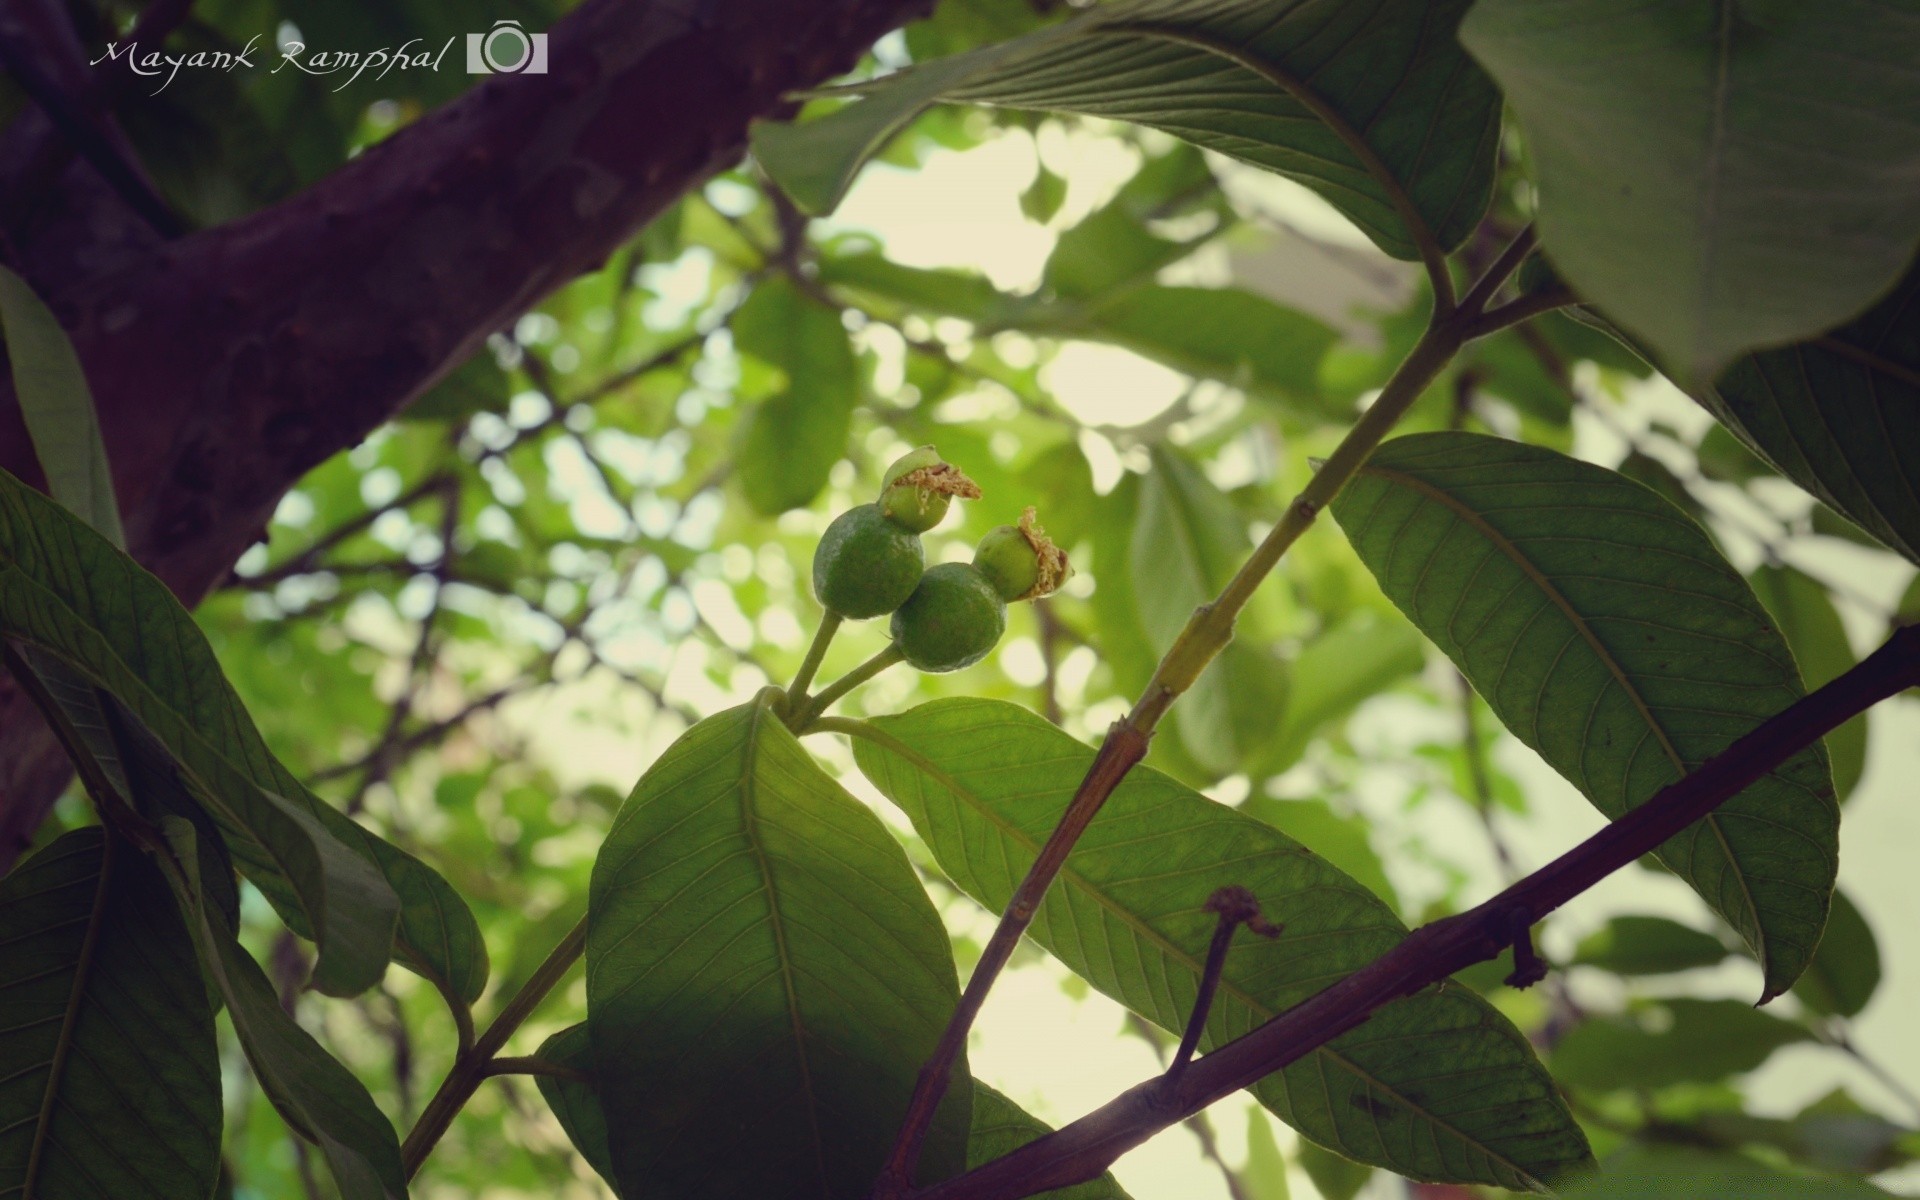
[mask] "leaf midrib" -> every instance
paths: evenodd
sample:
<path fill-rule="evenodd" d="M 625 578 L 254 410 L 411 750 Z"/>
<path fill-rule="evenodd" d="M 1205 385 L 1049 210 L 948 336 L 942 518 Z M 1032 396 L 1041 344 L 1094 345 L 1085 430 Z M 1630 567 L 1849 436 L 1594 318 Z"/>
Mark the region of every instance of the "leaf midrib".
<path fill-rule="evenodd" d="M 1517 1177 L 1539 1187 L 1542 1183 L 1523 1167 L 1408 1098 L 1397 1088 L 1386 1084 L 1324 1044 L 1310 1052 L 1318 1058 L 1332 1062 L 1436 1127 L 1447 1131 L 1465 1145 L 1470 1146 L 1514 1172 Z M 1074 884 L 1147 942 L 1197 976 L 1201 964 L 1108 897 L 1102 889 L 1093 886 L 1069 866 L 1062 866 L 1059 876 Z M 835 729 L 866 738 L 903 758 L 947 788 L 953 795 L 971 797 L 973 793 L 925 756 L 869 721 L 840 724 Z M 977 801 L 971 805 L 1010 840 L 1037 855 L 1038 844 L 987 805 Z M 1266 1022 L 1278 1014 L 1256 1000 L 1223 976 L 1218 983 L 1218 994 L 1231 995 Z"/>
<path fill-rule="evenodd" d="M 1584 618 L 1546 576 L 1514 543 L 1477 513 L 1445 491 L 1409 473 L 1370 461 L 1361 468 L 1360 475 L 1376 477 L 1387 483 L 1402 486 L 1437 503 L 1484 537 L 1491 545 L 1518 568 L 1562 614 L 1605 667 L 1632 704 L 1668 758 L 1682 778 L 1690 769 L 1617 659 Z M 1732 851 L 1717 813 L 1710 813 L 1699 822 L 1712 832 L 1734 876 L 1739 882 L 1748 917 L 1759 937 L 1758 951 L 1764 973 L 1770 966 L 1771 948 L 1743 866 Z"/>
<path fill-rule="evenodd" d="M 64 1076 L 65 1065 L 74 1044 L 74 1036 L 105 914 L 114 858 L 113 838 L 109 835 L 103 837 L 98 877 L 88 923 L 75 964 L 74 976 L 52 1057 L 49 1062 L 49 1075 L 36 1121 L 22 1184 L 22 1200 L 32 1200 L 45 1149 L 51 1140 L 52 1117 Z"/>

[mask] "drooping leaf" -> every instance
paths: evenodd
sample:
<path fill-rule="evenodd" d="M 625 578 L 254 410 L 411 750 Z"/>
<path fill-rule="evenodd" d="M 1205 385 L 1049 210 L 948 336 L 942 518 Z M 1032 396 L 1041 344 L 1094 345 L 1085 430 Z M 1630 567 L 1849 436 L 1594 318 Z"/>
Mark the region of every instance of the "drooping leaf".
<path fill-rule="evenodd" d="M 1309 1141 L 1299 1143 L 1298 1158 L 1304 1170 L 1323 1200 L 1352 1200 L 1373 1176 L 1373 1168 L 1359 1164 Z"/>
<path fill-rule="evenodd" d="M 971 1132 L 967 1150 L 967 1167 L 971 1169 L 995 1160 L 1052 1131 L 1050 1127 L 1024 1110 L 998 1091 L 977 1082 L 973 1086 L 973 1106 Z M 1099 1178 L 1065 1188 L 1039 1193 L 1036 1200 L 1130 1200 L 1109 1174 L 1102 1174 Z"/>
<path fill-rule="evenodd" d="M 1539 448 L 1472 434 L 1434 433 L 1404 437 L 1382 445 L 1331 509 L 1386 594 L 1452 659 L 1508 727 L 1579 788 L 1607 816 L 1618 818 L 1802 695 L 1793 659 L 1752 592 L 1697 525 L 1652 492 L 1612 472 Z M 1817 943 L 1837 865 L 1838 813 L 1823 749 L 1808 748 L 1656 852 L 1741 934 L 1763 964 L 1768 998 L 1780 994 L 1801 974 Z"/>
<path fill-rule="evenodd" d="M 1521 125 L 1538 179 L 1542 244 L 1558 272 L 1583 296 L 1648 344 L 1684 384 L 1704 384 L 1742 352 L 1804 338 L 1854 317 L 1894 284 L 1920 241 L 1920 129 L 1905 119 L 1920 103 L 1920 23 L 1904 5 L 1876 0 L 1842 0 L 1818 6 L 1692 2 L 1626 8 L 1596 0 L 1481 0 L 1460 29 L 1461 40 L 1498 80 Z"/>
<path fill-rule="evenodd" d="M 1284 931 L 1276 940 L 1245 937 L 1229 956 L 1202 1046 L 1213 1046 L 1245 1032 L 1376 958 L 1404 938 L 1406 929 L 1383 901 L 1275 829 L 1205 798 L 1157 771 L 1139 767 L 1123 781 L 1079 843 L 1034 919 L 1031 936 L 1095 986 L 1166 1029 L 1181 1030 L 1187 1018 L 1215 922 L 1203 903 L 1221 885 L 1247 886 Z M 1381 1009 L 1365 1024 L 1265 1079 L 1253 1089 L 1261 1102 L 1311 1139 L 1417 1179 L 1492 1182 L 1512 1188 L 1532 1188 L 1587 1156 L 1584 1140 L 1522 1035 L 1491 1007 L 1462 987 L 1422 992 Z M 853 748 L 863 774 L 906 812 L 952 881 L 992 910 L 1004 905 L 1094 757 L 1094 751 L 1025 709 L 994 701 L 955 698 L 861 724 Z"/>
<path fill-rule="evenodd" d="M 838 203 L 863 160 L 916 113 L 941 100 L 1077 113 L 1137 122 L 1290 177 L 1319 192 L 1394 257 L 1417 258 L 1422 241 L 1451 249 L 1474 227 L 1489 201 L 1500 101 L 1491 83 L 1454 40 L 1465 3 L 1398 0 L 1362 7 L 1330 0 L 1298 0 L 1279 9 L 1258 0 L 1135 0 L 1100 7 L 1071 21 L 857 86 L 867 97 L 823 118 L 796 125 L 758 124 L 753 133 L 754 154 L 774 178 L 806 210 L 822 214 Z"/>
<path fill-rule="evenodd" d="M 302 935 L 321 939 L 316 986 L 350 994 L 378 979 L 391 947 L 406 964 L 470 1001 L 484 986 L 487 959 L 477 925 L 460 897 L 426 865 L 371 833 L 307 790 L 270 752 L 220 669 L 203 635 L 166 586 L 42 495 L 0 471 L 0 635 L 35 646 L 118 699 L 178 762 L 197 801 L 216 817 L 243 868 Z M 395 895 L 401 912 L 397 938 L 394 923 Z"/>
<path fill-rule="evenodd" d="M 845 453 L 852 413 L 859 396 L 857 363 L 838 311 L 806 295 L 783 276 L 762 283 L 734 317 L 731 326 L 738 349 L 786 372 L 786 387 L 756 406 L 742 428 L 736 473 L 746 497 L 756 510 L 768 516 L 808 504 L 826 483 L 830 469 Z"/>
<path fill-rule="evenodd" d="M 179 870 L 169 878 L 198 952 L 201 966 L 222 997 L 245 1056 L 266 1095 L 289 1127 L 321 1148 L 343 1200 L 404 1200 L 407 1190 L 398 1142 L 392 1127 L 359 1080 L 286 1012 L 265 973 L 235 938 L 235 931 L 215 904 L 207 903 L 202 874 L 205 867 L 195 831 L 187 820 L 171 816 L 162 821 Z"/>
<path fill-rule="evenodd" d="M 1764 564 L 1749 575 L 1749 581 L 1783 635 L 1799 667 L 1806 689 L 1819 688 L 1852 667 L 1857 661 L 1839 614 L 1824 585 L 1792 567 Z M 1867 713 L 1860 714 L 1824 737 L 1837 795 L 1844 804 L 1864 773 L 1869 732 Z"/>
<path fill-rule="evenodd" d="M 0 1008 L 6 1015 L 0 1035 L 0 1195 L 60 1197 L 64 1200 L 120 1200 L 131 1197 L 208 1196 L 219 1170 L 221 1135 L 221 1088 L 212 1009 L 185 926 L 158 870 L 140 851 L 95 827 L 64 834 L 0 883 Z"/>
<path fill-rule="evenodd" d="M 1683 1200 L 1707 1197 L 1739 1197 L 1743 1200 L 1884 1200 L 1891 1194 L 1860 1179 L 1791 1174 L 1740 1154 L 1711 1155 L 1686 1148 L 1636 1148 L 1609 1158 L 1603 1170 L 1562 1191 L 1567 1200 Z"/>
<path fill-rule="evenodd" d="M 945 932 L 900 846 L 873 815 L 823 773 L 761 698 L 696 724 L 641 778 L 612 827 L 595 864 L 589 904 L 587 986 L 591 1050 L 611 1137 L 611 1161 L 623 1191 L 653 1197 L 767 1195 L 849 1198 L 866 1194 L 893 1140 L 916 1076 L 958 997 L 955 969 Z M 964 1158 L 969 1094 L 963 1071 L 950 1088 L 921 1162 L 926 1179 L 955 1174 Z"/>
<path fill-rule="evenodd" d="M 14 392 L 51 495 L 116 546 L 124 546 L 125 538 L 98 420 L 83 369 L 63 328 L 25 281 L 11 270 L 0 266 L 0 327 L 11 368 Z"/>
<path fill-rule="evenodd" d="M 1268 1118 L 1256 1109 L 1248 1109 L 1247 1160 L 1240 1173 L 1241 1181 L 1249 1200 L 1291 1200 L 1285 1162 Z"/>
<path fill-rule="evenodd" d="M 1137 519 L 1129 548 L 1129 570 L 1140 623 L 1156 653 L 1165 653 L 1179 635 L 1195 608 L 1211 599 L 1232 576 L 1252 547 L 1244 519 L 1192 461 L 1168 447 L 1156 446 L 1152 452 L 1152 469 L 1140 485 Z M 1285 663 L 1258 641 L 1258 619 L 1248 618 L 1254 637 L 1236 639 L 1202 672 L 1174 712 L 1173 724 L 1183 746 L 1199 764 L 1220 776 L 1240 769 L 1272 733 L 1276 717 L 1286 708 L 1288 675 Z"/>
<path fill-rule="evenodd" d="M 1675 998 L 1622 1016 L 1589 1018 L 1566 1033 L 1553 1049 L 1551 1063 L 1555 1077 L 1577 1087 L 1600 1089 L 1653 1088 L 1688 1082 L 1712 1082 L 1759 1067 L 1781 1046 L 1810 1039 L 1807 1028 L 1756 1009 L 1740 1001 Z"/>
<path fill-rule="evenodd" d="M 1810 1010 L 1823 1015 L 1856 1016 L 1863 1010 L 1879 986 L 1882 973 L 1880 952 L 1871 927 L 1843 891 L 1835 890 L 1828 922 L 1811 965 L 1794 987 L 1794 993 Z"/>
<path fill-rule="evenodd" d="M 1727 948 L 1714 936 L 1663 917 L 1643 915 L 1624 915 L 1610 918 L 1605 925 L 1580 941 L 1572 962 L 1631 976 L 1667 974 L 1716 964 L 1727 958 Z"/>
<path fill-rule="evenodd" d="M 536 1077 L 539 1090 L 574 1146 L 618 1198 L 623 1195 L 616 1183 L 610 1154 L 606 1119 L 594 1084 L 544 1074 Z M 538 1049 L 537 1058 L 591 1074 L 593 1070 L 589 1035 L 585 1023 L 566 1028 L 548 1038 Z"/>
<path fill-rule="evenodd" d="M 1920 564 L 1920 423 L 1911 418 L 1920 404 L 1920 268 L 1912 269 L 1883 301 L 1846 326 L 1784 348 L 1753 353 L 1735 362 L 1696 398 L 1769 465 L 1909 560 Z"/>

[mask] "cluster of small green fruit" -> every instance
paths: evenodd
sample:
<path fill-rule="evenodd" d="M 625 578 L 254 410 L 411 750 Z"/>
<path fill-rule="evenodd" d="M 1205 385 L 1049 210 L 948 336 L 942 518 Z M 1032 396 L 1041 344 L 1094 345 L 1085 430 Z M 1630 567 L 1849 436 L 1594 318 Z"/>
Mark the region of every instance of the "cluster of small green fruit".
<path fill-rule="evenodd" d="M 925 672 L 951 672 L 973 664 L 986 655 L 1003 635 L 1007 602 L 1036 599 L 1056 591 L 1071 573 L 1066 556 L 1036 525 L 1032 508 L 1026 510 L 1019 525 L 998 526 L 979 541 L 972 563 L 945 563 L 927 570 L 920 534 L 940 523 L 954 498 L 979 499 L 980 489 L 956 467 L 943 461 L 933 447 L 926 445 L 900 458 L 885 473 L 877 502 L 851 508 L 831 523 L 820 541 L 812 564 L 815 596 L 834 619 L 864 619 L 891 613 L 890 633 L 900 658 Z"/>

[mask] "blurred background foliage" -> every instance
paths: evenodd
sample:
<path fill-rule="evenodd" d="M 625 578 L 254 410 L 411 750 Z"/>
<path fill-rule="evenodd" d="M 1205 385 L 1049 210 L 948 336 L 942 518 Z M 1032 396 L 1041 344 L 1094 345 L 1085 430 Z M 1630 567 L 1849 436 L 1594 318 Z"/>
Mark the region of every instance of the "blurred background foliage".
<path fill-rule="evenodd" d="M 1008 639 L 984 664 L 949 677 L 892 673 L 850 700 L 850 711 L 893 711 L 939 695 L 980 694 L 1027 704 L 1087 740 L 1120 714 L 1192 607 L 1214 591 L 1415 340 L 1429 301 L 1418 271 L 1382 256 L 1304 189 L 1135 127 L 998 110 L 937 108 L 913 122 L 832 221 L 806 221 L 744 165 L 689 195 L 598 270 L 549 298 L 387 428 L 307 476 L 198 618 L 273 747 L 324 794 L 434 864 L 475 907 L 497 965 L 491 995 L 508 995 L 582 911 L 593 853 L 632 779 L 691 721 L 791 676 L 820 613 L 805 582 L 813 543 L 833 513 L 868 498 L 896 454 L 932 442 L 986 493 L 928 538 L 929 561 L 964 557 L 979 534 L 1032 506 L 1079 570 L 1064 594 L 1012 610 Z M 1305 539 L 1241 621 L 1240 638 L 1177 709 L 1150 762 L 1304 841 L 1418 922 L 1472 903 L 1597 822 L 1480 705 L 1383 596 L 1334 529 Z M 1891 1176 L 1920 1151 L 1918 1102 L 1854 1034 L 1882 979 L 1872 923 L 1843 898 L 1815 967 L 1791 999 L 1755 1012 L 1756 974 L 1691 896 L 1647 870 L 1554 919 L 1544 946 L 1567 969 L 1528 994 L 1501 989 L 1497 965 L 1468 973 L 1540 1045 L 1600 1152 L 1680 1146 L 1815 1172 Z M 1911 572 L 1783 482 L 1607 336 L 1557 314 L 1474 345 L 1430 388 L 1406 426 L 1489 430 L 1614 465 L 1692 513 L 1747 567 L 1814 686 L 1845 669 L 1897 612 L 1920 613 Z M 205 225 L 283 197 L 401 127 L 470 79 L 457 72 L 404 71 L 353 84 L 286 70 L 184 73 L 158 97 L 126 97 L 118 113 L 170 200 Z M 1045 1116 L 1064 1118 L 1153 1069 L 1143 1027 L 1029 948 L 975 1048 L 975 1070 Z M 1298 1139 L 1251 1107 L 1225 1106 L 1119 1168 L 1138 1196 L 1467 1195 L 1378 1177 Z M 422 1197 L 604 1196 L 526 1079 L 490 1083 L 461 1116 L 416 1187 Z M 287 993 L 285 1002 L 347 1059 L 403 1129 L 450 1060 L 454 1035 L 429 987 L 395 971 L 380 990 L 344 1003 Z M 455 4 L 202 0 L 172 36 L 180 48 L 237 48 L 256 34 L 321 47 L 439 45 L 474 22 Z M 324 1195 L 302 1150 L 229 1053 L 229 1175 L 235 1197 Z M 886 69 L 1016 35 L 1066 13 L 1046 0 L 946 0 L 932 17 L 882 41 L 864 70 Z M 1018 1072 L 1019 1057 L 1050 1037 L 1047 1021 L 1079 1022 L 1107 1040 L 1072 1081 Z M 1512 143 L 1493 213 L 1464 253 L 1484 264 L 1529 215 Z M 257 949 L 284 986 L 305 976 L 302 950 L 255 898 Z M 1873 783 L 1864 717 L 1830 741 L 1842 794 Z M 972 903 L 931 877 L 966 960 L 990 925 Z M 520 1038 L 527 1045 L 582 1016 L 578 977 Z M 864 659 L 885 635 L 871 624 L 838 639 L 824 677 Z M 558 13 L 546 0 L 507 0 L 487 12 L 541 27 Z M 1760 1093 L 1742 1082 L 1795 1048 L 1805 1054 Z M 131 6 L 83 9 L 100 33 L 129 28 Z M 820 746 L 858 794 L 871 796 L 839 745 Z M 932 860 L 889 818 L 930 878 Z"/>

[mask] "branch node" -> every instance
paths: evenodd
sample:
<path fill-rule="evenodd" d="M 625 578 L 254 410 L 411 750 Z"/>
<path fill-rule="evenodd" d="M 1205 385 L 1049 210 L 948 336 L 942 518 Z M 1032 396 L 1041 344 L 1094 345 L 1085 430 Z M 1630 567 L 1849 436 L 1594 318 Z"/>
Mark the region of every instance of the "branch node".
<path fill-rule="evenodd" d="M 1515 967 L 1505 980 L 1506 984 L 1517 989 L 1525 989 L 1543 980 L 1548 972 L 1547 964 L 1534 947 L 1531 931 L 1532 921 L 1531 914 L 1523 907 L 1517 907 L 1510 912 L 1509 921 Z"/>

